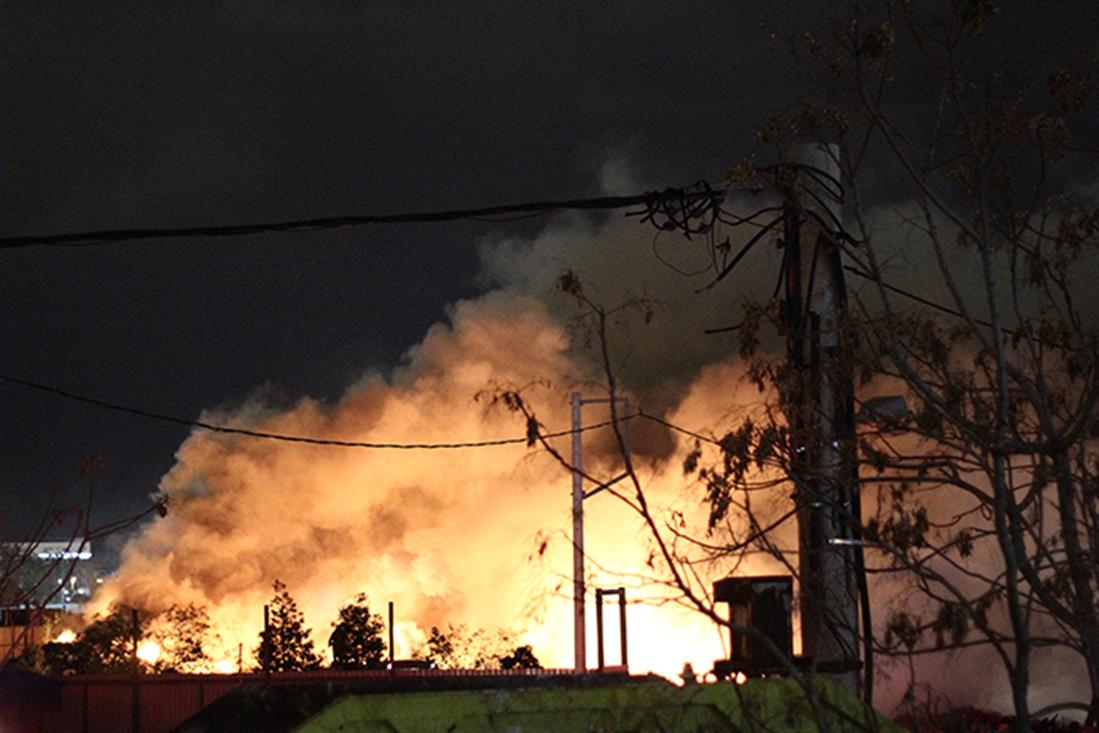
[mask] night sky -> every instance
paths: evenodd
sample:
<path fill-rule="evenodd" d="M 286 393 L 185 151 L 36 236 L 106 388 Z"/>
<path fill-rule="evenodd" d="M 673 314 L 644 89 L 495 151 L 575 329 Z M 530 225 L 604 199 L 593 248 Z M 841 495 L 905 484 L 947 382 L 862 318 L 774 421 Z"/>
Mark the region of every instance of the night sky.
<path fill-rule="evenodd" d="M 128 227 L 169 227 L 464 207 L 606 194 L 599 173 L 618 160 L 642 190 L 719 179 L 749 147 L 753 127 L 797 95 L 805 81 L 785 50 L 785 36 L 820 25 L 834 3 L 650 2 L 533 4 L 389 2 L 46 3 L 6 2 L 0 10 L 0 237 Z M 289 402 L 304 394 L 331 399 L 367 369 L 389 370 L 455 300 L 483 291 L 477 243 L 487 236 L 530 236 L 547 222 L 539 220 L 503 226 L 469 222 L 219 239 L 158 240 L 81 249 L 35 248 L 0 251 L 0 373 L 188 419 L 216 405 L 238 403 L 260 387 Z M 86 453 L 104 457 L 95 520 L 109 522 L 144 508 L 187 431 L 0 384 L 3 457 L 0 467 L 0 535 L 19 536 L 44 509 L 49 486 L 60 487 L 62 505 L 82 495 L 78 469 Z M 1014 64 L 1062 53 L 1066 28 L 1088 28 L 1095 4 L 1065 2 L 1006 13 L 992 63 Z M 638 232 L 638 257 L 650 257 L 648 232 Z"/>

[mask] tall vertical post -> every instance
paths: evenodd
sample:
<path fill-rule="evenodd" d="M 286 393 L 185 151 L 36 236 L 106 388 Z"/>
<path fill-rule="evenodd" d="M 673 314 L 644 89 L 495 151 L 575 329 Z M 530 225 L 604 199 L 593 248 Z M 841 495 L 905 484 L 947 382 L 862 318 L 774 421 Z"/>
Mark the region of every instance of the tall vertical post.
<path fill-rule="evenodd" d="M 260 662 L 262 670 L 269 674 L 271 670 L 272 649 L 272 645 L 270 623 L 270 610 L 269 605 L 265 604 L 263 613 L 264 625 L 263 637 L 260 649 Z"/>
<path fill-rule="evenodd" d="M 394 617 L 394 601 L 388 601 L 388 636 L 389 658 L 389 665 L 392 669 L 395 658 L 395 640 Z"/>
<path fill-rule="evenodd" d="M 795 482 L 799 536 L 799 576 L 803 654 L 821 671 L 825 671 L 854 694 L 859 694 L 858 661 L 858 584 L 851 537 L 855 521 L 852 477 L 853 455 L 853 423 L 849 358 L 842 334 L 845 291 L 841 255 L 834 233 L 842 223 L 839 150 L 837 145 L 804 144 L 794 151 L 795 172 L 788 181 L 785 222 L 786 270 L 786 301 L 784 305 L 789 362 L 797 377 L 788 400 L 793 441 L 792 474 Z"/>
<path fill-rule="evenodd" d="M 617 592 L 619 599 L 619 619 L 620 641 L 620 654 L 621 666 L 628 670 L 628 643 L 626 619 L 626 593 L 624 587 L 618 587 Z"/>
<path fill-rule="evenodd" d="M 141 686 L 139 681 L 140 669 L 140 661 L 138 655 L 138 647 L 141 634 L 140 627 L 139 613 L 136 608 L 131 610 L 132 659 L 133 679 L 131 718 L 131 733 L 139 733 L 141 725 Z"/>
<path fill-rule="evenodd" d="M 577 672 L 586 672 L 586 645 L 583 512 L 582 437 L 580 432 L 582 399 L 579 392 L 572 392 L 571 397 L 572 431 L 572 506 L 574 601 L 574 665 Z"/>
<path fill-rule="evenodd" d="M 604 671 L 605 667 L 604 635 L 603 614 L 603 606 L 605 591 L 597 588 L 595 604 L 596 614 L 597 644 L 597 667 L 600 672 Z"/>

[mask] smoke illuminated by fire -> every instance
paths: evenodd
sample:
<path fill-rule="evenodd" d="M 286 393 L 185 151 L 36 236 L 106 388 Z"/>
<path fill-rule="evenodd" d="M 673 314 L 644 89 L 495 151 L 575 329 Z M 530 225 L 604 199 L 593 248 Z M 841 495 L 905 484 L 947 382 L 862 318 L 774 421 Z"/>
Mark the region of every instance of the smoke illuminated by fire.
<path fill-rule="evenodd" d="M 177 463 L 160 482 L 170 509 L 124 549 L 121 569 L 94 600 L 93 613 L 116 601 L 153 611 L 189 603 L 206 607 L 222 642 L 214 655 L 218 670 L 250 666 L 275 578 L 287 584 L 323 650 L 338 609 L 362 590 L 377 613 L 396 603 L 396 657 L 409 657 L 422 647 L 433 625 L 512 630 L 548 666 L 572 667 L 570 473 L 542 450 L 518 445 L 458 450 L 365 450 L 276 443 L 196 431 L 177 451 Z M 448 323 L 435 324 L 392 373 L 367 373 L 332 405 L 305 398 L 290 406 L 268 404 L 261 394 L 244 406 L 208 412 L 203 419 L 275 432 L 364 441 L 433 442 L 484 440 L 525 434 L 522 418 L 475 396 L 495 387 L 520 388 L 548 432 L 569 427 L 568 392 L 599 395 L 601 365 L 567 327 L 576 305 L 554 289 L 561 268 L 574 267 L 599 301 L 611 307 L 640 294 L 662 304 L 652 323 L 615 321 L 616 370 L 634 402 L 687 427 L 729 428 L 735 411 L 762 398 L 726 363 L 734 340 L 703 335 L 703 327 L 724 324 L 750 290 L 717 289 L 698 297 L 656 257 L 637 257 L 652 241 L 632 220 L 596 225 L 578 216 L 555 219 L 531 240 L 503 239 L 482 242 L 483 283 L 498 290 L 451 307 Z M 606 491 L 585 502 L 588 585 L 588 660 L 596 663 L 594 588 L 625 586 L 630 600 L 627 622 L 631 670 L 678 674 L 686 661 L 702 672 L 724 655 L 723 636 L 711 620 L 673 601 L 679 594 L 651 580 L 668 577 L 646 528 L 630 508 Z M 662 525 L 676 509 L 705 536 L 700 492 L 683 478 L 682 459 L 693 446 L 693 439 L 637 419 L 629 425 L 637 470 Z M 595 476 L 612 476 L 621 470 L 609 430 L 584 435 L 585 468 Z M 607 608 L 607 663 L 617 663 L 619 643 L 616 611 Z M 692 252 L 678 243 L 670 255 L 682 269 L 697 269 L 691 257 L 709 257 L 702 242 Z M 771 273 L 778 255 L 762 253 L 749 267 Z M 606 420 L 606 408 L 585 407 L 584 423 Z M 782 572 L 754 559 L 736 572 Z M 765 298 L 771 275 L 748 278 Z M 554 441 L 567 457 L 569 438 Z M 713 567 L 717 576 L 734 568 Z"/>
<path fill-rule="evenodd" d="M 515 630 L 547 666 L 571 666 L 570 473 L 541 450 L 517 446 L 425 451 L 361 450 L 276 443 L 196 432 L 178 449 L 177 463 L 161 482 L 171 510 L 124 549 L 122 568 L 96 599 L 95 611 L 115 600 L 153 611 L 189 603 L 206 607 L 225 647 L 215 652 L 221 666 L 235 668 L 239 644 L 249 664 L 275 578 L 288 584 L 322 648 L 339 607 L 363 590 L 379 612 L 390 599 L 396 603 L 396 656 L 409 657 L 424 644 L 431 626 L 462 622 L 474 628 Z M 567 392 L 589 374 L 568 356 L 569 338 L 540 303 L 528 298 L 499 294 L 455 306 L 449 326 L 436 325 L 389 379 L 367 375 L 331 407 L 306 398 L 281 412 L 256 400 L 242 408 L 204 418 L 282 433 L 371 441 L 436 442 L 491 439 L 523 433 L 518 416 L 474 398 L 490 386 L 536 385 L 523 392 L 549 431 L 569 426 Z M 650 602 L 628 608 L 631 668 L 676 674 L 688 660 L 698 670 L 725 655 L 714 623 L 665 599 L 675 594 L 638 578 L 664 576 L 637 515 L 611 495 L 602 493 L 585 503 L 590 587 L 627 585 L 630 599 Z M 666 508 L 698 506 L 685 492 L 678 455 L 689 450 L 688 444 L 650 425 L 631 427 L 650 498 Z M 674 419 L 693 425 L 712 425 L 732 406 L 735 375 L 727 370 L 700 379 L 674 411 Z M 614 469 L 608 434 L 585 436 L 588 470 L 609 475 Z M 618 657 L 617 613 L 608 612 L 608 664 Z M 594 611 L 589 611 L 589 659 L 595 659 Z M 591 408 L 584 422 L 604 420 L 607 414 Z M 567 455 L 567 437 L 556 444 Z"/>
<path fill-rule="evenodd" d="M 196 431 L 178 448 L 176 464 L 160 482 L 170 509 L 124 549 L 120 572 L 105 584 L 89 610 L 98 613 L 116 601 L 153 612 L 188 604 L 205 607 L 220 638 L 210 670 L 225 673 L 250 668 L 273 582 L 281 579 L 296 598 L 322 652 L 339 607 L 365 591 L 375 612 L 396 603 L 396 657 L 408 657 L 421 650 L 433 625 L 514 630 L 516 644 L 530 644 L 544 666 L 572 666 L 570 474 L 542 449 L 517 445 L 451 450 L 367 450 L 280 443 Z M 702 329 L 737 321 L 733 299 L 769 297 L 778 255 L 772 252 L 740 266 L 738 290 L 716 289 L 684 304 L 682 294 L 692 289 L 646 252 L 632 223 L 596 226 L 584 219 L 562 217 L 532 239 L 483 242 L 484 283 L 500 290 L 452 306 L 448 323 L 435 324 L 393 373 L 367 373 L 333 404 L 304 397 L 291 406 L 269 403 L 262 393 L 245 405 L 208 412 L 202 419 L 272 432 L 347 440 L 426 443 L 487 440 L 524 434 L 520 417 L 477 396 L 498 388 L 520 388 L 548 432 L 569 427 L 568 393 L 575 389 L 599 396 L 600 366 L 571 339 L 567 321 L 577 313 L 571 300 L 549 294 L 562 267 L 575 267 L 600 302 L 613 306 L 640 292 L 675 312 L 659 312 L 653 324 L 612 324 L 621 343 L 615 371 L 636 405 L 688 428 L 728 429 L 766 398 L 742 382 L 743 365 L 728 354 L 734 340 L 702 336 Z M 634 511 L 606 491 L 585 503 L 588 580 L 588 661 L 595 663 L 594 587 L 626 587 L 631 602 L 627 617 L 630 671 L 678 675 L 685 662 L 701 673 L 727 654 L 715 623 L 676 601 L 680 594 L 656 581 L 668 577 L 646 529 Z M 660 526 L 680 511 L 694 536 L 706 537 L 700 490 L 683 477 L 682 461 L 694 442 L 685 436 L 637 419 L 629 427 L 636 465 Z M 1006 687 L 988 684 L 988 658 L 976 649 L 965 662 L 929 656 L 916 660 L 922 676 L 977 704 L 995 706 Z M 585 470 L 609 477 L 621 471 L 608 430 L 585 434 Z M 741 564 L 708 567 L 695 582 L 700 590 L 723 574 L 787 573 L 788 569 L 754 554 Z M 618 663 L 617 612 L 607 608 L 607 663 Z M 879 704 L 904 692 L 903 674 L 879 684 Z M 684 246 L 667 255 L 681 272 L 698 269 Z M 903 604 L 878 577 L 876 597 Z M 594 407 L 585 410 L 584 423 L 603 421 L 607 415 Z M 1055 669 L 1055 687 L 1064 688 L 1066 674 Z M 568 437 L 553 443 L 567 457 Z M 778 538 L 789 549 L 797 540 Z"/>

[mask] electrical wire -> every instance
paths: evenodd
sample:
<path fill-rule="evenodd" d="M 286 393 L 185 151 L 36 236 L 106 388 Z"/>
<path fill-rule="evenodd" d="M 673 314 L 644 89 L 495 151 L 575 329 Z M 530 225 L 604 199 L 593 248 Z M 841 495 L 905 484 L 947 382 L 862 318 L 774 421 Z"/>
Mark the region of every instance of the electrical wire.
<path fill-rule="evenodd" d="M 698 432 L 687 429 L 657 416 L 638 410 L 639 411 L 630 417 L 637 416 L 661 425 L 669 429 L 693 438 L 701 442 L 720 446 L 722 442 L 712 437 L 704 435 Z"/>
<path fill-rule="evenodd" d="M 879 280 L 871 274 L 849 265 L 844 265 L 843 269 L 852 274 L 872 282 L 879 282 L 883 288 L 909 299 L 939 311 L 962 319 L 966 318 L 965 314 L 957 310 L 918 295 L 912 292 Z M 993 327 L 991 323 L 979 318 L 973 318 L 974 323 L 991 328 Z M 1015 335 L 1016 331 L 1006 328 L 1001 328 L 1004 333 L 1010 335 Z"/>
<path fill-rule="evenodd" d="M 433 442 L 355 441 L 292 435 L 228 426 L 155 412 L 85 396 L 40 383 L 0 374 L 0 381 L 90 405 L 122 413 L 187 427 L 204 429 L 212 432 L 285 442 L 311 445 L 371 449 L 416 450 L 461 449 L 523 444 L 531 444 L 529 436 L 475 441 Z M 542 434 L 542 438 L 551 439 L 594 430 L 612 425 L 613 421 L 609 420 L 572 429 Z M 619 421 L 631 420 L 636 414 L 620 416 Z"/>
<path fill-rule="evenodd" d="M 173 228 L 144 228 L 104 230 L 45 235 L 0 237 L 0 250 L 41 246 L 57 246 L 70 247 L 97 246 L 128 241 L 175 238 L 237 237 L 273 233 L 306 232 L 388 224 L 432 223 L 462 220 L 493 221 L 509 221 L 505 217 L 521 219 L 563 210 L 603 210 L 642 206 L 646 209 L 638 214 L 648 214 L 675 205 L 685 207 L 713 203 L 725 197 L 727 190 L 705 187 L 698 190 L 674 189 L 630 195 L 533 202 L 475 208 L 383 214 L 365 214 L 263 223 Z"/>
<path fill-rule="evenodd" d="M 0 381 L 109 410 L 186 427 L 198 428 L 214 432 L 276 441 L 314 445 L 354 448 L 419 450 L 475 448 L 522 444 L 529 444 L 529 436 L 474 441 L 432 442 L 355 441 L 292 435 L 242 428 L 183 418 L 124 405 L 78 394 L 49 385 L 0 374 Z M 619 422 L 642 418 L 707 443 L 718 445 L 720 441 L 680 426 L 639 409 L 631 414 L 619 416 Z M 611 426 L 614 421 L 607 420 L 572 429 L 543 433 L 540 437 L 548 439 L 563 437 Z"/>

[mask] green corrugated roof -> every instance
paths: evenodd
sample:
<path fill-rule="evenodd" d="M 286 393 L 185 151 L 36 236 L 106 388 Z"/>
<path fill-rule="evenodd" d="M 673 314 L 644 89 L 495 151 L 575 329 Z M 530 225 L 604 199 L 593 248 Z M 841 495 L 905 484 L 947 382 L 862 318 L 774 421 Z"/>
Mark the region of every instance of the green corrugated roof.
<path fill-rule="evenodd" d="M 823 680 L 817 683 L 823 703 L 823 719 L 819 723 L 801 688 L 791 679 L 752 680 L 739 687 L 732 682 L 678 687 L 668 684 L 630 684 L 603 688 L 482 690 L 401 694 L 349 695 L 339 699 L 294 729 L 300 733 L 333 733 L 340 731 L 403 733 L 498 731 L 502 733 L 556 733 L 642 731 L 666 732 L 739 731 L 746 733 L 812 732 L 824 729 L 830 732 L 879 729 L 883 733 L 900 733 L 901 729 L 883 717 L 873 713 L 841 689 Z"/>

